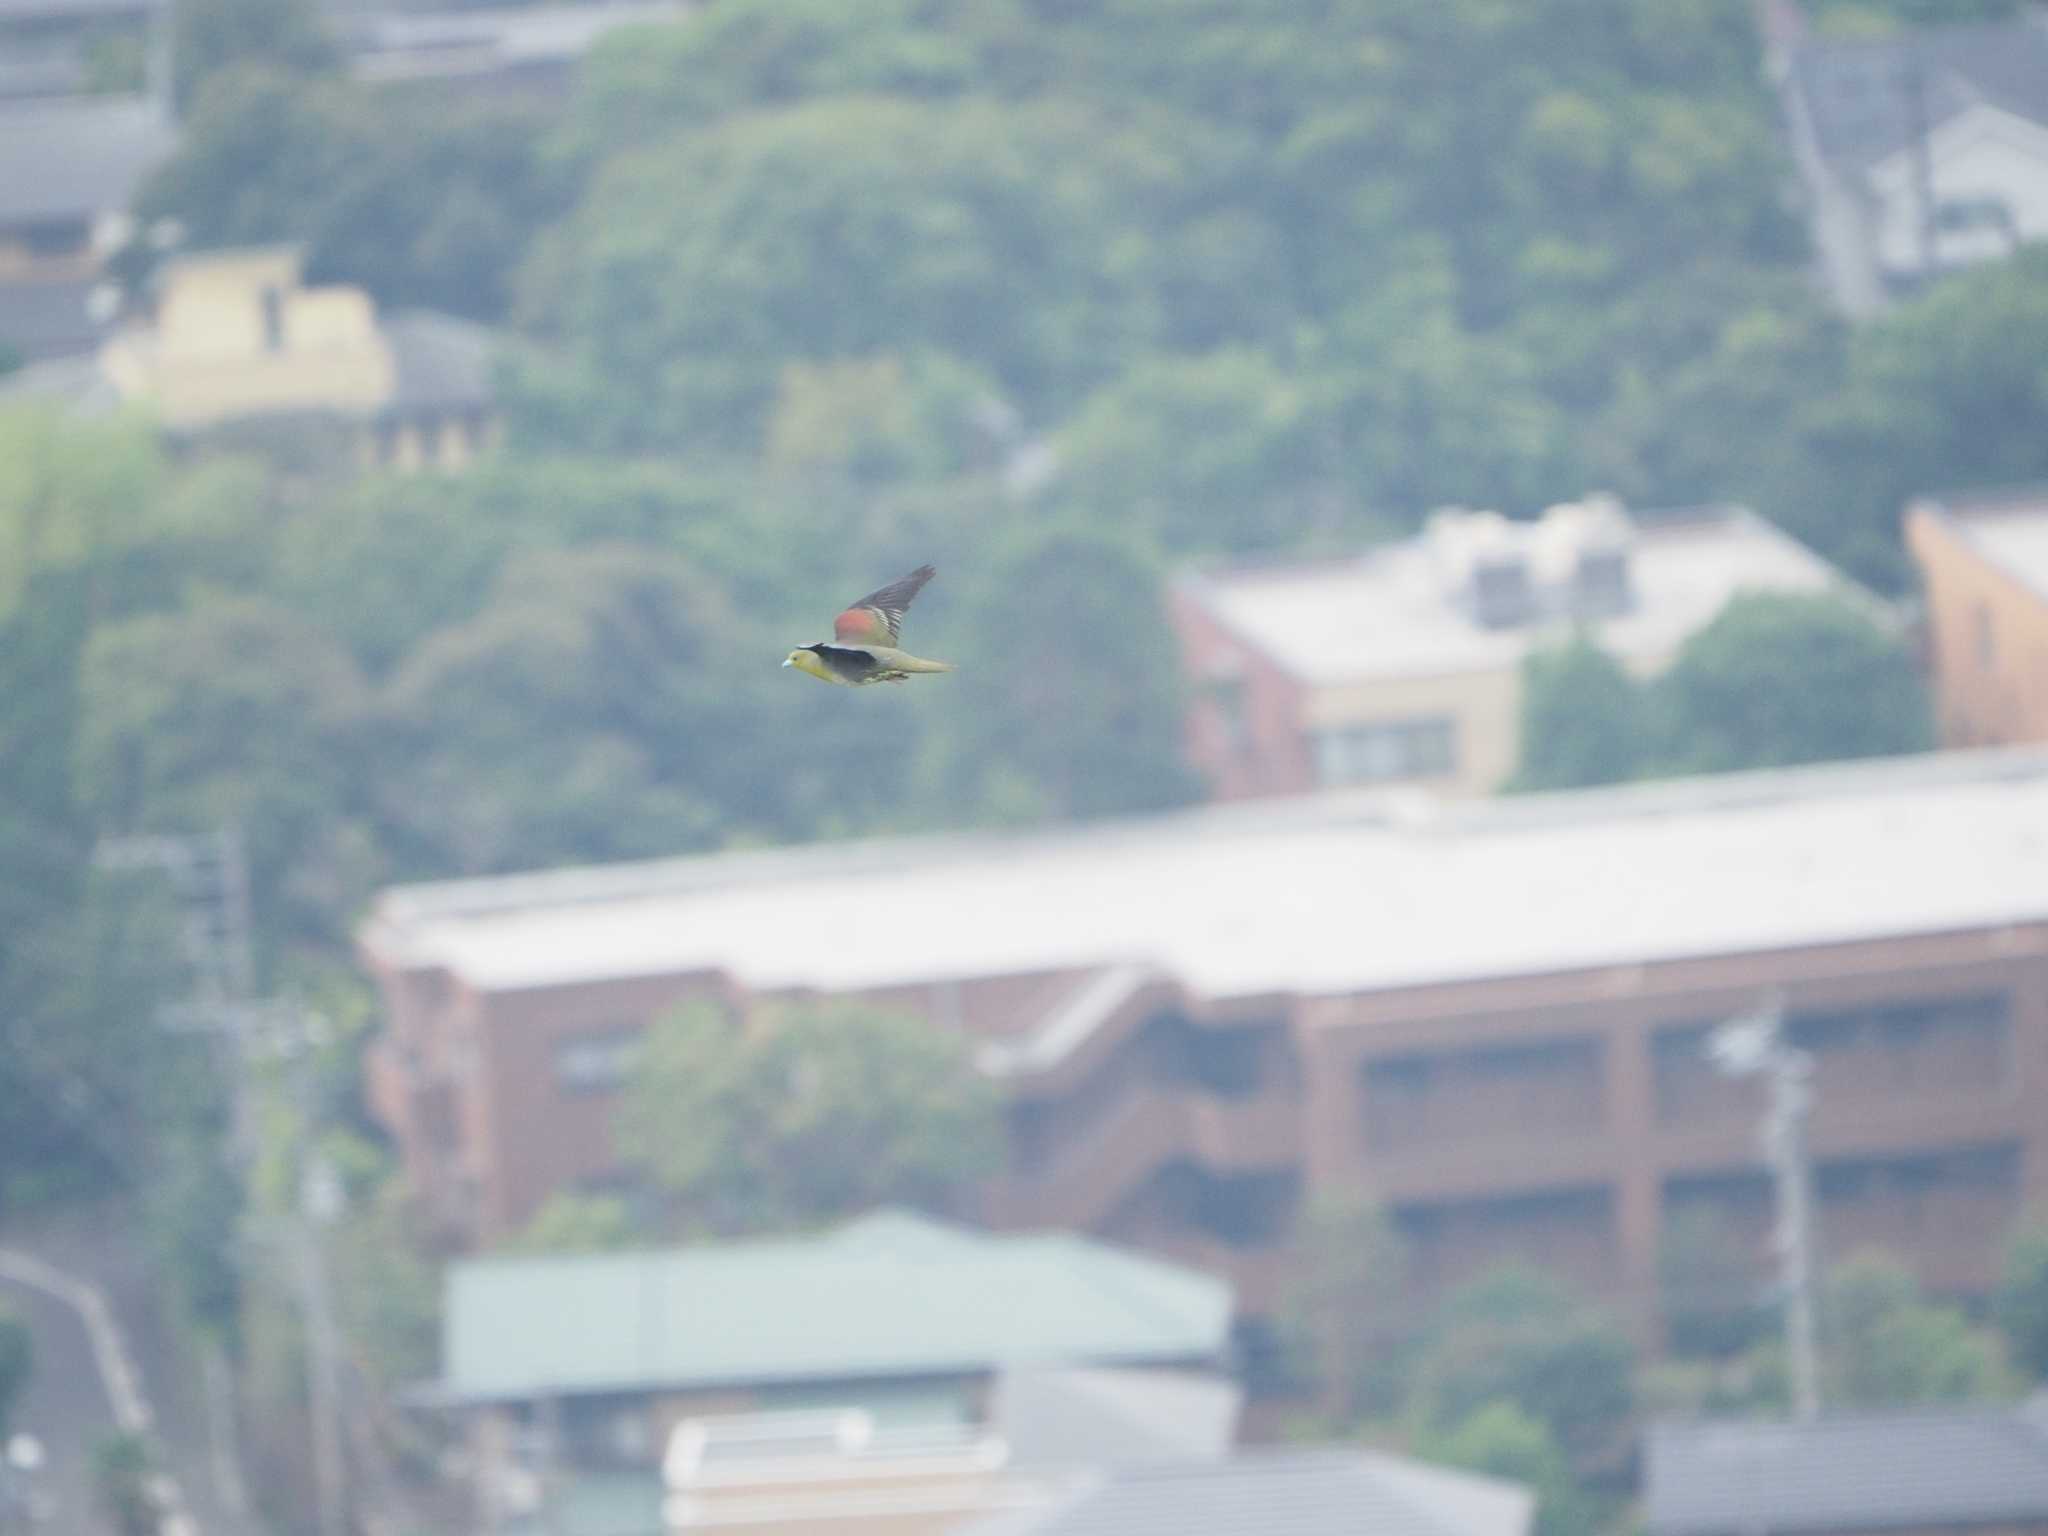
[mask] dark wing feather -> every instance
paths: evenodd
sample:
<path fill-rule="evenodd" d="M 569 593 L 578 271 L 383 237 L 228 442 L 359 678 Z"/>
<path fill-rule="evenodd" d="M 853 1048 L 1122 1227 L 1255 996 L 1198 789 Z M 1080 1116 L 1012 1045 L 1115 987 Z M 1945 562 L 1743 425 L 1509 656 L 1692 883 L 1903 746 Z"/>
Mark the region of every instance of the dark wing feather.
<path fill-rule="evenodd" d="M 918 593 L 935 573 L 935 568 L 927 564 L 859 600 L 838 616 L 834 626 L 835 637 L 841 641 L 898 644 L 903 615 Z"/>
<path fill-rule="evenodd" d="M 810 647 L 835 674 L 849 681 L 859 682 L 880 670 L 877 658 L 868 650 L 855 646 L 821 643 Z"/>

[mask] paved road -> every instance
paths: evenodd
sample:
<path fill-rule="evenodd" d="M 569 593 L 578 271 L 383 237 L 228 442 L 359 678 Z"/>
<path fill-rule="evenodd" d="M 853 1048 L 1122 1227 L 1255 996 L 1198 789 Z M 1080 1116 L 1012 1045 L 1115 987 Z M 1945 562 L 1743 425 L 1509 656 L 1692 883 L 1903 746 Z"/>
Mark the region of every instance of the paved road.
<path fill-rule="evenodd" d="M 0 1277 L 0 1299 L 27 1322 L 34 1338 L 35 1371 L 14 1418 L 17 1428 L 42 1440 L 49 1460 L 36 1479 L 36 1486 L 53 1504 L 46 1530 L 88 1536 L 106 1536 L 107 1529 L 93 1503 L 89 1470 L 91 1446 L 117 1430 L 117 1422 L 102 1384 L 87 1331 L 71 1306 L 39 1290 Z"/>
<path fill-rule="evenodd" d="M 9 1301 L 30 1316 L 37 1350 L 36 1370 L 20 1424 L 44 1440 L 52 1463 L 44 1478 L 64 1500 L 66 1516 L 48 1527 L 53 1536 L 101 1536 L 86 1479 L 92 1447 L 119 1424 L 145 1419 L 154 1445 L 200 1536 L 247 1536 L 247 1523 L 223 1496 L 208 1418 L 202 1372 L 163 1314 L 161 1288 L 154 1282 L 133 1214 L 112 1207 L 0 1224 L 0 1282 Z M 106 1327 L 96 1350 L 77 1303 L 97 1312 L 88 1296 L 101 1300 Z M 108 1371 L 116 1378 L 111 1397 L 105 1378 Z"/>

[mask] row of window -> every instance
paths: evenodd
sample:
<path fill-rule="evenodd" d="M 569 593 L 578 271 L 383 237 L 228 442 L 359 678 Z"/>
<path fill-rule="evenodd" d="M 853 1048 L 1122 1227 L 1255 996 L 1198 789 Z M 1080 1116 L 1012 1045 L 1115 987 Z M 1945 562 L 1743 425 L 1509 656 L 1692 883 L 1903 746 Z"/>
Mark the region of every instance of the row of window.
<path fill-rule="evenodd" d="M 1367 1146 L 1382 1151 L 1472 1138 L 1491 1129 L 1518 1134 L 1534 1130 L 1597 1129 L 1605 1115 L 1605 1045 L 1598 1037 L 1581 1036 L 1377 1058 L 1361 1067 L 1361 1113 Z M 1991 1092 L 2010 1079 L 2009 1000 L 1998 994 L 1981 995 L 1796 1013 L 1786 1023 L 1792 1042 L 1816 1056 L 1819 1094 L 1835 1100 L 1951 1092 Z M 1656 1117 L 1660 1124 L 1676 1125 L 1723 1116 L 1747 1102 L 1746 1092 L 1717 1071 L 1705 1051 L 1712 1024 L 1687 1023 L 1656 1030 L 1651 1043 Z"/>
<path fill-rule="evenodd" d="M 1456 720 L 1447 716 L 1426 716 L 1342 726 L 1319 731 L 1314 738 L 1316 782 L 1325 787 L 1446 778 L 1457 772 Z"/>
<path fill-rule="evenodd" d="M 1990 1240 L 2008 1224 L 2017 1209 L 2020 1181 L 2019 1148 L 2002 1142 L 1890 1157 L 1822 1161 L 1815 1170 L 1824 1237 L 1885 1236 L 1908 1242 L 1966 1231 Z M 1461 1271 L 1512 1254 L 1602 1283 L 1612 1277 L 1616 1236 L 1613 1191 L 1604 1186 L 1398 1207 L 1392 1213 L 1397 1230 L 1429 1266 Z M 1284 1168 L 1225 1173 L 1178 1159 L 1155 1169 L 1118 1206 L 1104 1227 L 1110 1234 L 1135 1243 L 1171 1241 L 1178 1236 L 1200 1236 L 1246 1250 L 1271 1246 L 1289 1237 L 1305 1193 L 1299 1170 Z M 1711 1217 L 1716 1231 L 1745 1250 L 1761 1248 L 1770 1226 L 1771 1184 L 1763 1171 L 1748 1169 L 1707 1176 L 1682 1176 L 1666 1181 L 1661 1202 L 1667 1227 Z"/>

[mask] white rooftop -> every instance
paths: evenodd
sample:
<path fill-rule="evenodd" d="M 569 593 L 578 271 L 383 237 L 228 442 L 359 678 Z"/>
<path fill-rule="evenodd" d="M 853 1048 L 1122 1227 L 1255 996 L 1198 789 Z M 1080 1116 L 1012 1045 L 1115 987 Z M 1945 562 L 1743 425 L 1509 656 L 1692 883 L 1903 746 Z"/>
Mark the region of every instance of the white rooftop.
<path fill-rule="evenodd" d="M 1499 630 L 1484 628 L 1452 597 L 1427 538 L 1415 537 L 1347 559 L 1224 570 L 1184 579 L 1180 589 L 1230 630 L 1294 676 L 1316 684 L 1513 669 L 1532 647 L 1562 638 L 1565 620 Z M 1628 612 L 1590 622 L 1600 644 L 1621 657 L 1649 664 L 1666 659 L 1717 615 L 1730 598 L 1746 590 L 1800 593 L 1858 589 L 1826 561 L 1762 518 L 1737 506 L 1638 514 L 1630 547 L 1635 600 Z"/>
<path fill-rule="evenodd" d="M 1458 806 L 1359 794 L 1260 803 L 1040 834 L 830 845 L 391 889 L 380 896 L 361 935 L 364 948 L 386 966 L 447 969 L 481 991 L 721 969 L 749 988 L 842 990 L 1093 965 L 1157 967 L 1207 997 L 1352 991 L 2048 921 L 2048 749 L 1930 756 Z"/>
<path fill-rule="evenodd" d="M 2000 568 L 2041 596 L 2048 600 L 2048 490 L 2032 500 L 2008 502 L 1979 509 L 1964 507 L 1946 509 L 1962 539 L 1989 563 Z"/>

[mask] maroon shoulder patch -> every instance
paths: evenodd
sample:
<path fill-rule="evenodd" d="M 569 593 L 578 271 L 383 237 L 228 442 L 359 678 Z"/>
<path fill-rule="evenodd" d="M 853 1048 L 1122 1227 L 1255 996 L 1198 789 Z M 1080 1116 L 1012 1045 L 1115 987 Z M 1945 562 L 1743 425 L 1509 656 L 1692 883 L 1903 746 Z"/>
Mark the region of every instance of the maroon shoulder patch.
<path fill-rule="evenodd" d="M 856 607 L 843 611 L 834 621 L 835 638 L 842 641 L 872 641 L 887 638 L 886 622 L 871 609 Z"/>

